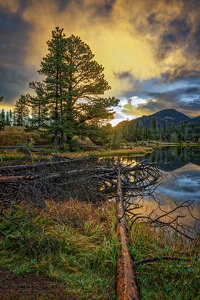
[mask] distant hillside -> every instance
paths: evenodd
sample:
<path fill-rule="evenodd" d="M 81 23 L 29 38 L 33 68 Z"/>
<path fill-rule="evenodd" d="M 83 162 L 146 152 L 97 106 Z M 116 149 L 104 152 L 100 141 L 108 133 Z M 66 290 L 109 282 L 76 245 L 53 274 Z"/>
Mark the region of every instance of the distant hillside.
<path fill-rule="evenodd" d="M 115 128 L 118 133 L 122 135 L 125 139 L 129 141 L 148 140 L 155 139 L 153 140 L 174 141 L 185 141 L 189 140 L 196 141 L 200 139 L 200 117 L 191 118 L 182 113 L 179 112 L 174 109 L 166 109 L 148 116 L 144 116 L 137 118 L 133 120 L 120 122 Z"/>
<path fill-rule="evenodd" d="M 193 118 L 188 121 L 189 124 L 200 124 L 200 116 Z"/>
<path fill-rule="evenodd" d="M 192 119 L 184 114 L 179 112 L 174 109 L 165 109 L 154 114 L 147 116 L 143 116 L 130 121 L 128 121 L 130 124 L 134 125 L 138 123 L 139 123 L 139 125 L 145 128 L 152 128 L 152 123 L 154 118 L 155 119 L 157 124 L 161 123 L 161 127 L 162 127 L 168 123 L 172 123 L 175 125 L 179 125 L 184 123 L 185 122 L 191 122 Z M 127 121 L 123 121 L 116 126 L 117 128 L 121 128 L 125 125 L 127 125 L 127 122 Z M 200 117 L 196 117 L 198 118 L 193 118 L 196 119 L 200 118 Z"/>

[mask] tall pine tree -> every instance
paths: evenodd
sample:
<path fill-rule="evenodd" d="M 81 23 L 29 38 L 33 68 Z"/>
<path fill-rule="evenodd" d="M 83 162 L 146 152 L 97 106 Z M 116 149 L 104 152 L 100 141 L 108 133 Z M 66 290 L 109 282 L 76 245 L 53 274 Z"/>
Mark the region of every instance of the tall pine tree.
<path fill-rule="evenodd" d="M 107 98 L 103 97 L 104 92 L 111 89 L 103 74 L 104 68 L 94 60 L 94 55 L 87 44 L 84 43 L 80 38 L 73 35 L 66 39 L 63 29 L 57 27 L 52 33 L 52 39 L 47 42 L 48 46 L 48 53 L 43 59 L 41 63 L 41 68 L 39 73 L 45 75 L 44 83 L 47 100 L 51 115 L 53 121 L 50 128 L 54 133 L 54 144 L 57 146 L 64 143 L 64 136 L 69 145 L 74 135 L 81 134 L 85 134 L 89 135 L 91 126 L 98 128 L 98 123 L 113 118 L 113 113 L 109 107 L 117 105 L 118 100 L 114 98 Z"/>
<path fill-rule="evenodd" d="M 58 27 L 52 32 L 52 39 L 47 42 L 48 48 L 48 54 L 42 59 L 41 66 L 39 73 L 45 75 L 45 81 L 44 79 L 45 86 L 45 90 L 51 117 L 53 121 L 51 124 L 50 130 L 54 132 L 54 145 L 58 146 L 60 142 L 63 144 L 64 135 L 63 128 L 63 102 L 66 97 L 66 93 L 67 83 L 66 85 L 67 78 L 66 73 L 67 75 L 68 70 L 65 58 L 66 54 L 66 39 L 63 30 Z"/>
<path fill-rule="evenodd" d="M 29 114 L 28 104 L 27 97 L 23 95 L 22 94 L 17 102 L 16 102 L 14 110 L 15 117 L 15 121 L 17 126 L 25 126 L 26 124 L 27 118 Z"/>
<path fill-rule="evenodd" d="M 40 129 L 41 127 L 45 127 L 48 117 L 48 103 L 45 90 L 45 86 L 43 83 L 37 82 L 30 82 L 29 87 L 30 87 L 35 90 L 36 96 L 27 95 L 28 97 L 28 101 L 30 109 L 31 107 L 31 112 L 33 127 Z"/>

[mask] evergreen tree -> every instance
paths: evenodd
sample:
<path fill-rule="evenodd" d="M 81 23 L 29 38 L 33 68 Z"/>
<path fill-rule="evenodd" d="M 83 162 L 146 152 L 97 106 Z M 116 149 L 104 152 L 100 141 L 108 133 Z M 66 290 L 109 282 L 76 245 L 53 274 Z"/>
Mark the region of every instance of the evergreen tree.
<path fill-rule="evenodd" d="M 0 119 L 3 125 L 5 126 L 6 122 L 5 111 L 6 110 L 2 109 L 0 117 Z"/>
<path fill-rule="evenodd" d="M 2 111 L 3 111 L 2 109 L 0 116 L 0 131 L 3 130 L 4 130 L 5 124 L 5 119 L 3 122 L 2 117 Z M 0 97 L 0 103 L 3 99 L 3 96 Z M 3 118 L 4 120 L 5 116 L 5 114 Z"/>
<path fill-rule="evenodd" d="M 14 124 L 13 123 L 13 116 L 11 108 L 9 112 L 9 117 L 10 125 Z"/>
<path fill-rule="evenodd" d="M 158 123 L 158 139 L 161 140 L 161 133 L 162 135 L 161 125 L 162 124 Z"/>
<path fill-rule="evenodd" d="M 63 127 L 63 102 L 66 97 L 66 92 L 68 76 L 68 69 L 66 61 L 66 39 L 63 30 L 58 27 L 52 32 L 52 39 L 47 42 L 48 48 L 48 54 L 42 59 L 41 66 L 39 73 L 46 76 L 44 81 L 45 85 L 45 90 L 51 115 L 51 119 L 53 120 L 49 129 L 54 132 L 54 145 L 58 147 L 59 141 L 59 131 L 60 135 L 61 143 L 63 143 L 64 136 Z"/>
<path fill-rule="evenodd" d="M 113 118 L 113 112 L 107 108 L 117 105 L 118 101 L 114 98 L 104 98 L 102 96 L 106 90 L 111 89 L 104 77 L 103 70 L 105 69 L 93 59 L 94 55 L 91 51 L 88 45 L 83 42 L 80 38 L 73 35 L 66 39 L 63 30 L 57 27 L 52 33 L 52 40 L 48 42 L 48 54 L 43 58 L 39 73 L 46 76 L 45 83 L 45 89 L 47 98 L 53 121 L 52 128 L 54 131 L 54 142 L 57 146 L 60 138 L 61 146 L 64 141 L 64 133 L 69 144 L 75 134 L 87 134 L 92 125 Z"/>
<path fill-rule="evenodd" d="M 137 121 L 136 125 L 135 134 L 135 141 L 137 142 L 139 138 L 139 130 L 140 130 L 139 126 L 139 122 Z"/>
<path fill-rule="evenodd" d="M 8 111 L 6 113 L 6 118 L 5 122 L 6 126 L 10 126 L 11 125 L 10 120 L 10 115 Z"/>
<path fill-rule="evenodd" d="M 180 130 L 179 129 L 177 137 L 177 141 L 180 143 L 182 140 L 182 138 Z"/>
<path fill-rule="evenodd" d="M 36 96 L 27 95 L 28 99 L 29 106 L 31 109 L 31 113 L 33 126 L 37 128 L 38 129 L 45 126 L 45 124 L 48 118 L 48 103 L 45 91 L 45 86 L 43 83 L 37 82 L 30 82 L 29 86 L 35 91 L 36 95 Z"/>
<path fill-rule="evenodd" d="M 89 124 L 94 121 L 96 122 L 113 118 L 113 113 L 106 109 L 118 104 L 118 100 L 114 98 L 105 98 L 101 97 L 105 91 L 110 89 L 110 87 L 105 79 L 103 74 L 104 68 L 93 59 L 94 55 L 87 44 L 86 44 L 78 37 L 72 36 L 67 39 L 67 47 L 66 58 L 68 65 L 68 76 L 67 99 L 66 110 L 67 108 L 67 122 L 72 123 L 75 128 L 79 128 L 82 123 Z"/>
<path fill-rule="evenodd" d="M 166 140 L 166 123 L 164 121 L 163 126 L 163 136 L 162 137 L 165 142 Z"/>
<path fill-rule="evenodd" d="M 20 126 L 25 126 L 26 124 L 26 122 L 29 112 L 27 100 L 27 97 L 23 95 L 22 94 L 17 102 L 16 102 L 14 111 L 15 115 L 15 125 Z"/>
<path fill-rule="evenodd" d="M 152 127 L 153 135 L 153 139 L 156 139 L 157 138 L 156 134 L 157 136 L 156 132 L 157 126 L 155 117 L 153 117 L 152 122 Z"/>
<path fill-rule="evenodd" d="M 188 125 L 185 121 L 183 125 L 182 124 L 182 129 L 184 137 L 184 141 L 187 141 L 188 137 Z"/>

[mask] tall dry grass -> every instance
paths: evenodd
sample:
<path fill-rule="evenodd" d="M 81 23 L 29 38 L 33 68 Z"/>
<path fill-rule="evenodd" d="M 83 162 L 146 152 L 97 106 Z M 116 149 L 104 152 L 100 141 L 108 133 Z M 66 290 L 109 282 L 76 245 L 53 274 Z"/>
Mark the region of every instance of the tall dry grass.
<path fill-rule="evenodd" d="M 25 127 L 17 126 L 5 126 L 5 129 L 2 131 L 0 131 L 0 146 L 16 146 L 20 143 L 26 143 L 28 139 L 32 138 L 34 140 L 35 144 L 47 144 L 50 142 L 49 138 L 43 137 L 40 132 L 36 131 L 28 132 L 25 131 Z"/>

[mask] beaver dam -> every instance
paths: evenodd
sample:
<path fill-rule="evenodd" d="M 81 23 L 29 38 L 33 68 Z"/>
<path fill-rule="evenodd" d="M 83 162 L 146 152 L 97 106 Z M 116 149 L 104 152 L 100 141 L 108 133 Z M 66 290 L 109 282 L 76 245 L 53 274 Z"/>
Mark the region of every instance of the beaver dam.
<path fill-rule="evenodd" d="M 116 295 L 117 299 L 140 299 L 140 291 L 137 281 L 137 274 L 135 271 L 135 266 L 156 261 L 174 260 L 177 261 L 190 261 L 191 259 L 183 253 L 176 253 L 165 256 L 146 257 L 140 260 L 136 260 L 134 256 L 130 254 L 129 247 L 130 230 L 134 229 L 135 224 L 139 223 L 144 224 L 147 228 L 151 227 L 156 233 L 161 229 L 165 232 L 170 232 L 172 238 L 172 232 L 178 234 L 182 244 L 194 244 L 195 252 L 197 243 L 196 226 L 198 220 L 193 214 L 192 207 L 193 203 L 186 199 L 178 203 L 170 210 L 164 210 L 156 197 L 154 192 L 157 187 L 165 175 L 158 164 L 143 161 L 135 165 L 131 164 L 127 165 L 122 164 L 120 159 L 114 161 L 99 160 L 95 157 L 91 157 L 76 159 L 70 159 L 65 157 L 54 156 L 52 160 L 28 164 L 5 166 L 0 167 L 0 193 L 1 209 L 0 213 L 1 219 L 9 220 L 12 224 L 12 232 L 4 231 L 0 230 L 0 234 L 3 239 L 15 241 L 22 240 L 27 244 L 31 243 L 30 238 L 26 236 L 21 225 L 21 220 L 31 226 L 37 231 L 42 231 L 32 223 L 31 219 L 25 219 L 21 216 L 14 216 L 13 212 L 18 205 L 28 205 L 36 207 L 39 209 L 45 209 L 46 205 L 46 200 L 51 199 L 58 203 L 62 203 L 71 199 L 76 199 L 77 201 L 86 202 L 98 207 L 107 201 L 115 202 L 116 206 L 116 229 L 119 245 L 116 275 Z M 138 209 L 142 208 L 142 201 L 144 197 L 151 197 L 158 207 L 147 213 Z M 187 210 L 190 215 L 194 220 L 194 227 L 185 226 L 182 221 L 185 216 L 181 213 L 182 209 Z M 54 247 L 54 241 L 52 240 L 52 247 Z"/>

